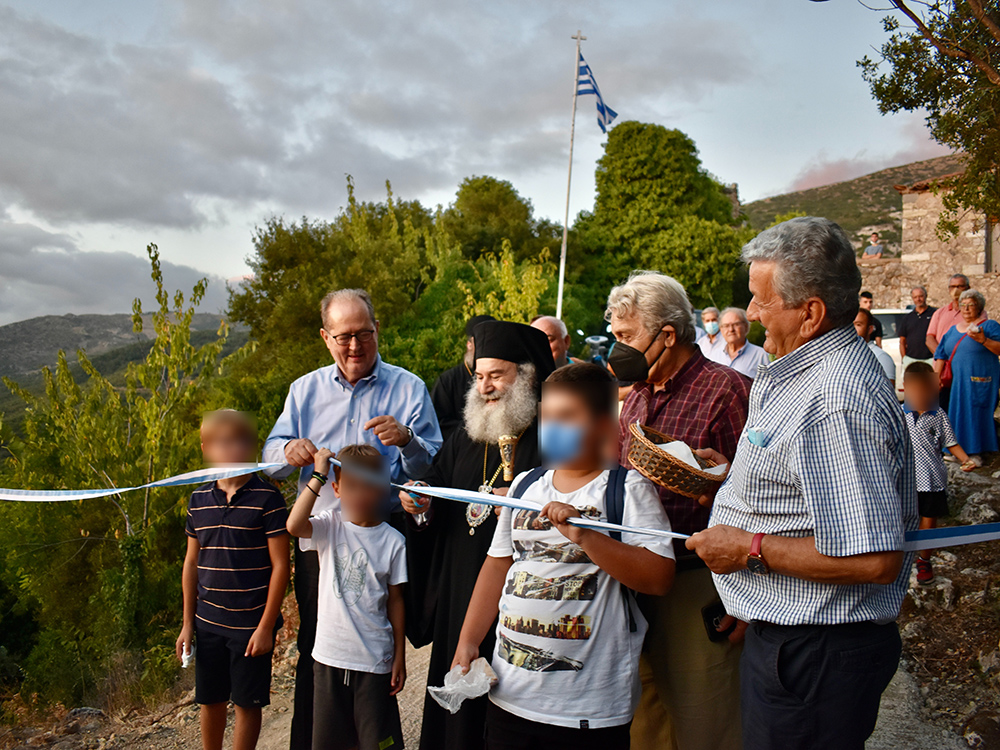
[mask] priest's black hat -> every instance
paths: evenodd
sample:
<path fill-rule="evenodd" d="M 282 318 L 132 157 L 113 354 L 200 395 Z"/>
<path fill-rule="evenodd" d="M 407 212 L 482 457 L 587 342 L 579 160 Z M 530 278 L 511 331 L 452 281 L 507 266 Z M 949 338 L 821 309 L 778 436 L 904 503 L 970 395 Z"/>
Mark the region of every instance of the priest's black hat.
<path fill-rule="evenodd" d="M 465 329 L 466 336 L 469 337 L 473 336 L 474 331 L 477 325 L 481 323 L 496 320 L 492 315 L 477 315 L 470 318 L 466 324 Z"/>
<path fill-rule="evenodd" d="M 493 320 L 480 323 L 474 328 L 475 358 L 494 358 L 521 364 L 531 363 L 535 366 L 537 382 L 541 383 L 554 371 L 555 367 L 547 336 L 540 330 L 524 324 Z"/>

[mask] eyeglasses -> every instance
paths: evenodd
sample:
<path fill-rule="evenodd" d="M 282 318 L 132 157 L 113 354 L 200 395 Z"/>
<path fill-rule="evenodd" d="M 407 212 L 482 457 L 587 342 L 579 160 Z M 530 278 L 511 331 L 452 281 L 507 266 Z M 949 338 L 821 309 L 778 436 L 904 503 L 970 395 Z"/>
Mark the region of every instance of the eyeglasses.
<path fill-rule="evenodd" d="M 725 324 L 720 326 L 720 330 L 733 330 L 742 329 L 743 326 L 742 323 L 733 323 L 729 324 Z"/>
<path fill-rule="evenodd" d="M 964 290 L 969 288 L 969 284 L 950 284 L 948 289 L 960 289 Z"/>
<path fill-rule="evenodd" d="M 365 344 L 369 343 L 374 339 L 375 333 L 375 329 L 369 329 L 351 333 L 333 334 L 327 331 L 328 334 L 339 346 L 346 347 L 350 345 L 352 339 L 356 339 L 361 344 Z"/>
<path fill-rule="evenodd" d="M 978 304 L 974 302 L 970 302 L 966 301 L 968 302 L 963 302 L 959 304 L 959 309 L 973 309 L 978 310 Z"/>

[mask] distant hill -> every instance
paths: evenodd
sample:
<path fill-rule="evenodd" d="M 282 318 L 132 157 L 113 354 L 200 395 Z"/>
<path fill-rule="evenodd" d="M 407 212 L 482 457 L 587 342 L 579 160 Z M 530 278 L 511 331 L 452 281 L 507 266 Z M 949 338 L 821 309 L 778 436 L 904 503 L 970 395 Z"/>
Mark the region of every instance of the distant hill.
<path fill-rule="evenodd" d="M 0 326 L 0 376 L 7 376 L 31 393 L 40 394 L 45 390 L 41 367 L 55 365 L 59 349 L 66 351 L 74 379 L 79 383 L 86 379 L 74 353 L 83 348 L 97 370 L 117 385 L 123 384 L 125 370 L 130 363 L 143 360 L 153 344 L 150 315 L 144 316 L 144 331 L 140 334 L 133 333 L 131 314 L 114 315 L 83 315 L 45 316 Z M 24 402 L 0 383 L 0 413 L 4 427 L 19 431 L 24 418 Z M 193 316 L 191 341 L 194 346 L 201 346 L 213 340 L 222 318 L 219 314 L 200 313 Z M 227 356 L 245 344 L 250 336 L 244 327 L 232 327 L 222 356 Z"/>
<path fill-rule="evenodd" d="M 883 170 L 848 181 L 759 200 L 741 207 L 755 229 L 762 229 L 771 224 L 776 216 L 798 211 L 811 215 L 828 217 L 843 227 L 857 247 L 867 243 L 867 235 L 876 230 L 891 252 L 898 252 L 901 240 L 901 196 L 893 187 L 898 184 L 910 184 L 923 179 L 931 179 L 959 172 L 963 169 L 961 155 L 949 155 Z"/>
<path fill-rule="evenodd" d="M 0 377 L 34 372 L 46 365 L 55 365 L 58 350 L 72 354 L 81 347 L 92 357 L 129 345 L 151 341 L 153 334 L 150 315 L 144 315 L 144 331 L 138 334 L 132 331 L 132 318 L 130 314 L 43 316 L 0 326 Z M 222 319 L 220 314 L 196 313 L 192 325 L 192 331 L 216 331 Z"/>

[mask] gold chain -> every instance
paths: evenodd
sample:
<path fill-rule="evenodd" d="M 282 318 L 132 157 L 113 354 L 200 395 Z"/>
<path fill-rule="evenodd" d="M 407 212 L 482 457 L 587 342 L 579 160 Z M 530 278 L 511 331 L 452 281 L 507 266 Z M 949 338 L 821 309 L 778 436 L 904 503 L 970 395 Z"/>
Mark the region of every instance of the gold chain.
<path fill-rule="evenodd" d="M 486 483 L 488 451 L 490 444 L 486 443 L 484 446 L 483 480 L 483 487 L 487 486 L 492 489 L 493 485 L 497 480 L 503 467 L 502 461 L 495 473 L 488 483 Z"/>

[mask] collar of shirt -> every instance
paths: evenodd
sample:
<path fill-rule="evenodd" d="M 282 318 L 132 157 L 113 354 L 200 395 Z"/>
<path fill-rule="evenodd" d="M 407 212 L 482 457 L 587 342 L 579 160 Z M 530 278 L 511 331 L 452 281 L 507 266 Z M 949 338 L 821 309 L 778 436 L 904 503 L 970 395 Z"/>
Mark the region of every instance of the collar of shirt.
<path fill-rule="evenodd" d="M 807 370 L 821 361 L 831 353 L 848 345 L 858 336 L 852 324 L 840 328 L 836 328 L 816 338 L 811 340 L 789 353 L 777 359 L 766 366 L 766 375 L 776 383 L 784 382 Z"/>
<path fill-rule="evenodd" d="M 633 389 L 639 391 L 647 391 L 650 398 L 661 396 L 668 396 L 681 390 L 687 385 L 695 381 L 700 371 L 708 360 L 697 346 L 692 355 L 663 385 L 659 391 L 655 390 L 653 385 L 647 381 L 636 383 Z"/>
<path fill-rule="evenodd" d="M 225 491 L 218 486 L 218 481 L 213 482 L 212 487 L 212 495 L 217 504 L 221 506 L 232 507 L 237 505 L 248 491 L 257 487 L 263 481 L 255 475 L 251 474 L 247 482 L 246 482 L 234 492 L 232 500 L 229 500 Z"/>
<path fill-rule="evenodd" d="M 334 380 L 345 390 L 353 390 L 359 383 L 372 383 L 376 382 L 380 374 L 382 362 L 380 354 L 376 356 L 376 361 L 370 374 L 358 380 L 356 384 L 351 384 L 343 374 L 338 365 L 335 365 L 335 371 Z"/>

